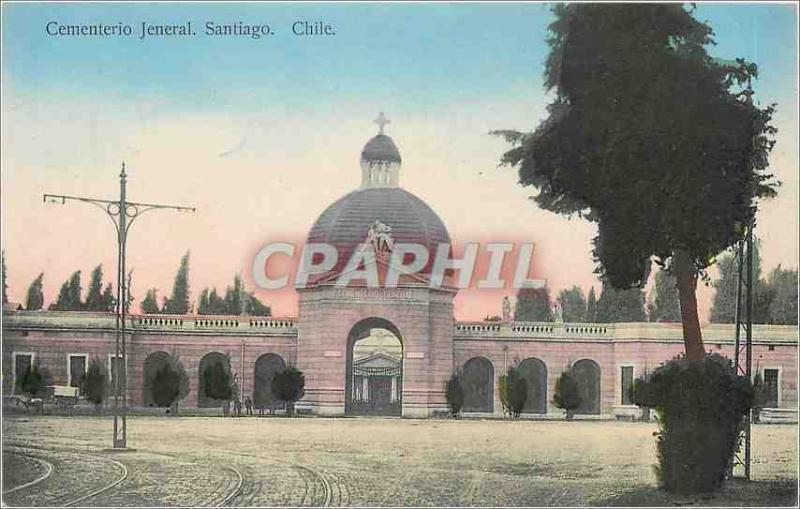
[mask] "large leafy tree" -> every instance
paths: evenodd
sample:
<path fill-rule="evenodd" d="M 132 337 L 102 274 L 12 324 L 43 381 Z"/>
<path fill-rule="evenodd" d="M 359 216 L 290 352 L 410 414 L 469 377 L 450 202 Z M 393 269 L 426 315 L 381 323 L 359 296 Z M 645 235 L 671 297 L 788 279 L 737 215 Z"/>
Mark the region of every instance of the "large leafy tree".
<path fill-rule="evenodd" d="M 685 350 L 692 362 L 702 362 L 704 350 L 697 309 L 696 282 L 717 254 L 740 239 L 756 213 L 756 198 L 775 195 L 774 184 L 766 171 L 775 130 L 770 124 L 774 107 L 759 108 L 750 100 L 749 80 L 757 75 L 756 66 L 740 60 L 728 64 L 711 58 L 705 47 L 713 43 L 711 27 L 695 19 L 681 4 L 579 4 L 556 4 L 548 42 L 551 48 L 545 71 L 546 86 L 555 91 L 555 99 L 549 106 L 549 115 L 534 132 L 499 131 L 514 147 L 503 155 L 502 163 L 518 167 L 521 185 L 539 189 L 534 201 L 541 207 L 557 213 L 580 216 L 598 224 L 593 253 L 601 278 L 617 289 L 644 285 L 652 258 L 675 274 L 680 301 Z"/>
<path fill-rule="evenodd" d="M 644 309 L 645 297 L 644 293 L 640 288 L 618 289 L 612 287 L 608 284 L 604 284 L 602 292 L 597 304 L 597 309 L 595 321 L 601 323 L 628 322 L 639 322 L 646 321 L 646 317 Z"/>
<path fill-rule="evenodd" d="M 652 303 L 648 306 L 649 310 L 649 318 L 651 322 L 665 321 L 666 322 L 677 322 L 681 319 L 677 288 L 676 289 L 675 279 L 673 275 L 662 269 L 655 274 L 654 295 Z"/>
<path fill-rule="evenodd" d="M 587 304 L 582 289 L 576 285 L 571 288 L 561 290 L 557 299 L 561 307 L 564 322 L 586 322 Z"/>
<path fill-rule="evenodd" d="M 545 287 L 541 289 L 524 288 L 519 290 L 516 301 L 514 319 L 520 321 L 552 321 L 553 319 L 550 301 L 549 289 Z"/>
<path fill-rule="evenodd" d="M 32 281 L 27 291 L 25 309 L 28 310 L 41 310 L 44 302 L 43 287 L 43 278 L 44 274 L 40 273 L 34 281 Z"/>
<path fill-rule="evenodd" d="M 73 273 L 68 280 L 63 283 L 60 289 L 59 294 L 55 303 L 51 304 L 50 309 L 60 311 L 79 311 L 83 309 L 83 304 L 81 298 L 82 289 L 81 284 L 81 271 L 79 270 Z"/>
<path fill-rule="evenodd" d="M 181 258 L 180 265 L 176 274 L 171 296 L 164 299 L 163 312 L 169 314 L 185 314 L 189 312 L 189 287 L 188 278 L 190 254 L 188 252 Z"/>

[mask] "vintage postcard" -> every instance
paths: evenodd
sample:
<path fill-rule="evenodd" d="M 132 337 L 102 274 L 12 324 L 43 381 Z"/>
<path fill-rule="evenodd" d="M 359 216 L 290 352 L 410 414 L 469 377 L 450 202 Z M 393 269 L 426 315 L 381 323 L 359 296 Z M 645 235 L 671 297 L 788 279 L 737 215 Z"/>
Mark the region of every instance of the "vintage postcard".
<path fill-rule="evenodd" d="M 796 506 L 798 501 L 798 7 L 794 2 L 679 3 L 385 2 L 3 2 L 1 11 L 2 93 L 2 505 L 10 507 L 260 507 L 289 506 L 426 507 Z"/>

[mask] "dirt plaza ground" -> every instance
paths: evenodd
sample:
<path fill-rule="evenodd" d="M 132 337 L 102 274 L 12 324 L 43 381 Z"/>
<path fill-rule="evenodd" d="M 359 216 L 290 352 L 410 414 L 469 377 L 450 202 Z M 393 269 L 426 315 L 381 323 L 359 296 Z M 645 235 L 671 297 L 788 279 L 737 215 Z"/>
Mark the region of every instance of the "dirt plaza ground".
<path fill-rule="evenodd" d="M 3 422 L 3 502 L 8 505 L 173 506 L 339 505 L 366 506 L 488 506 L 672 505 L 689 503 L 705 505 L 795 505 L 797 497 L 797 425 L 758 425 L 753 429 L 753 482 L 734 481 L 716 497 L 689 499 L 669 496 L 657 490 L 652 466 L 655 462 L 654 423 L 587 421 L 412 420 L 381 418 L 307 418 L 131 417 L 129 424 L 129 445 L 136 450 L 121 453 L 102 451 L 110 445 L 112 420 L 107 417 L 6 417 Z"/>

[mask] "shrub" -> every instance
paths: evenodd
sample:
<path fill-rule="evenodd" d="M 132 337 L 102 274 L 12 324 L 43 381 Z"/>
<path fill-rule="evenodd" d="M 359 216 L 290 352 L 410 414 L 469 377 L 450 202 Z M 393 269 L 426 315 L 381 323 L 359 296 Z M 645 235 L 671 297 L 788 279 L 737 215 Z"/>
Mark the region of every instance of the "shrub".
<path fill-rule="evenodd" d="M 180 376 L 170 363 L 165 363 L 155 374 L 152 381 L 152 396 L 154 404 L 158 407 L 167 408 L 172 406 L 177 399 L 180 391 Z"/>
<path fill-rule="evenodd" d="M 574 411 L 581 404 L 581 398 L 577 384 L 569 371 L 564 371 L 559 377 L 556 382 L 553 402 L 555 406 L 566 411 L 566 420 L 573 420 Z"/>
<path fill-rule="evenodd" d="M 499 383 L 501 394 L 501 401 L 504 407 L 513 418 L 518 418 L 521 413 L 527 398 L 527 383 L 517 367 L 513 366 L 508 368 L 507 374 L 500 377 Z"/>
<path fill-rule="evenodd" d="M 303 373 L 295 367 L 289 367 L 281 372 L 277 373 L 272 380 L 272 391 L 275 396 L 286 404 L 287 411 L 289 415 L 294 415 L 294 403 L 303 397 L 305 381 Z"/>
<path fill-rule="evenodd" d="M 21 391 L 31 397 L 42 397 L 49 382 L 49 378 L 46 371 L 39 368 L 37 364 L 31 364 L 26 371 L 19 383 L 19 387 Z"/>
<path fill-rule="evenodd" d="M 739 434 L 745 415 L 752 405 L 753 390 L 749 380 L 736 374 L 730 360 L 717 354 L 707 354 L 702 364 L 688 362 L 683 355 L 679 355 L 655 370 L 649 380 L 639 382 L 644 389 L 637 402 L 655 408 L 659 414 L 659 430 L 656 435 L 658 463 L 656 471 L 661 487 L 668 491 L 682 493 L 712 492 L 720 488 L 739 442 Z"/>
<path fill-rule="evenodd" d="M 102 363 L 97 359 L 92 359 L 82 380 L 82 392 L 84 393 L 86 400 L 98 407 L 102 404 L 106 397 L 107 389 L 107 381 L 106 372 Z"/>
<path fill-rule="evenodd" d="M 498 380 L 498 388 L 501 404 L 505 415 L 510 415 L 511 411 L 510 406 L 508 400 L 508 381 L 506 375 L 501 375 Z"/>
<path fill-rule="evenodd" d="M 446 401 L 451 414 L 453 418 L 458 418 L 459 415 L 464 403 L 464 390 L 461 382 L 459 373 L 455 372 L 446 383 L 445 392 Z"/>
<path fill-rule="evenodd" d="M 205 396 L 209 398 L 224 401 L 230 401 L 232 394 L 231 375 L 224 365 L 218 362 L 212 362 L 205 367 L 204 372 L 204 388 Z"/>

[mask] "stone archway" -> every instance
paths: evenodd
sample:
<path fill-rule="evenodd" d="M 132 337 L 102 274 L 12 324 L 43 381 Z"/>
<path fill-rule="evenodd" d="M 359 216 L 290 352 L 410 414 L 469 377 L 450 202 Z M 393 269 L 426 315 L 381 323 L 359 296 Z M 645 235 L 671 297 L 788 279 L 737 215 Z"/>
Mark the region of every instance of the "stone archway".
<path fill-rule="evenodd" d="M 493 412 L 494 380 L 494 370 L 490 361 L 483 357 L 476 357 L 467 361 L 464 365 L 462 375 L 462 383 L 464 391 L 464 400 L 463 411 L 468 412 Z"/>
<path fill-rule="evenodd" d="M 157 373 L 171 363 L 171 355 L 162 351 L 158 351 L 149 354 L 146 358 L 144 362 L 142 374 L 142 401 L 144 406 L 152 407 L 156 406 L 154 394 L 154 384 Z"/>
<path fill-rule="evenodd" d="M 255 363 L 254 374 L 253 404 L 256 409 L 274 408 L 279 401 L 272 393 L 272 381 L 275 375 L 286 368 L 286 364 L 284 360 L 280 355 L 273 353 L 268 353 L 259 356 Z"/>
<path fill-rule="evenodd" d="M 212 373 L 216 370 L 221 369 L 228 377 L 232 377 L 231 373 L 230 360 L 226 355 L 219 352 L 210 352 L 202 357 L 198 366 L 198 384 L 197 388 L 198 400 L 198 408 L 220 407 L 221 401 L 207 396 L 207 383 L 215 383 L 215 380 L 206 381 L 206 373 Z"/>
<path fill-rule="evenodd" d="M 541 360 L 537 358 L 528 358 L 519 363 L 519 369 L 522 373 L 527 385 L 527 397 L 523 408 L 523 412 L 528 413 L 547 414 L 547 369 L 545 363 Z"/>
<path fill-rule="evenodd" d="M 348 336 L 345 381 L 345 414 L 350 415 L 381 415 L 400 416 L 402 411 L 403 363 L 403 344 L 400 332 L 395 325 L 386 319 L 374 317 L 362 320 L 353 326 Z"/>
<path fill-rule="evenodd" d="M 572 375 L 577 385 L 581 400 L 579 407 L 575 410 L 575 414 L 600 414 L 601 407 L 600 402 L 600 377 L 601 373 L 599 365 L 594 361 L 590 359 L 582 359 L 573 364 L 572 369 Z"/>

